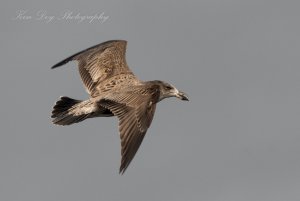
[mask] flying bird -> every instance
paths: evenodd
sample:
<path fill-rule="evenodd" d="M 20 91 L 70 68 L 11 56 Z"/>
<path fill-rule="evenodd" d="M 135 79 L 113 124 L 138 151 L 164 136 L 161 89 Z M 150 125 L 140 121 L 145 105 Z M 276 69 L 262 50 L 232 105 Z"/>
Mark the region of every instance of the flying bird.
<path fill-rule="evenodd" d="M 56 64 L 52 68 L 56 68 L 74 60 L 78 61 L 78 68 L 82 81 L 89 96 L 89 100 L 77 100 L 64 96 L 59 99 L 53 108 L 51 117 L 54 124 L 61 125 L 69 125 L 80 122 L 88 118 L 116 116 L 119 120 L 119 129 L 121 141 L 121 152 L 122 158 L 119 173 L 123 174 L 134 157 L 152 121 L 157 103 L 162 100 L 169 97 L 176 97 L 187 102 L 188 98 L 186 94 L 176 89 L 174 86 L 163 81 L 156 80 L 152 81 L 141 81 L 135 76 L 128 66 L 125 59 L 126 48 L 127 42 L 123 40 L 111 40 L 86 49 L 71 56 Z"/>

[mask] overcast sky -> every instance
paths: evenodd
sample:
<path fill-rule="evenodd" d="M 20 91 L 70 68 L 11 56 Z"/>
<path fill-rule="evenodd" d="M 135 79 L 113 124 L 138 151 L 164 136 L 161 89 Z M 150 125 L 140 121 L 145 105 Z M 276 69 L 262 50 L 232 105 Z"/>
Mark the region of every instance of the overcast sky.
<path fill-rule="evenodd" d="M 1 32 L 0 42 L 1 65 L 0 80 L 1 99 L 0 170 L 0 201 L 77 201 L 100 200 L 145 201 L 200 201 L 300 201 L 300 93 L 300 69 L 299 65 L 300 41 L 300 1 L 254 0 L 212 0 L 190 1 L 144 1 L 73 1 L 69 0 L 53 1 L 6 1 L 1 2 L 0 14 Z M 127 39 L 127 64 L 141 80 L 163 80 L 171 83 L 189 95 L 191 101 L 183 102 L 174 98 L 166 99 L 159 103 L 151 126 L 136 156 L 123 176 L 118 174 L 120 162 L 120 143 L 116 118 L 96 118 L 66 127 L 52 125 L 50 115 L 53 104 L 62 95 L 84 100 L 88 98 L 80 79 L 75 61 L 52 71 L 50 67 L 65 58 L 79 51 L 102 42 L 114 39 Z M 97 20 L 85 19 L 84 16 L 98 16 Z"/>

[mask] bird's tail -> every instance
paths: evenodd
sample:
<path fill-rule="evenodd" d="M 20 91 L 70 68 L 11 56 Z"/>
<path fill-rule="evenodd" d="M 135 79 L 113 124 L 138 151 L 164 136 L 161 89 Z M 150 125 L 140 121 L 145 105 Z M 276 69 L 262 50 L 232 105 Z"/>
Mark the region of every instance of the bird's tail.
<path fill-rule="evenodd" d="M 93 111 L 93 106 L 89 100 L 83 101 L 77 100 L 67 97 L 63 96 L 58 100 L 53 108 L 51 118 L 53 118 L 52 122 L 55 124 L 60 125 L 68 125 L 82 121 L 90 117 Z"/>

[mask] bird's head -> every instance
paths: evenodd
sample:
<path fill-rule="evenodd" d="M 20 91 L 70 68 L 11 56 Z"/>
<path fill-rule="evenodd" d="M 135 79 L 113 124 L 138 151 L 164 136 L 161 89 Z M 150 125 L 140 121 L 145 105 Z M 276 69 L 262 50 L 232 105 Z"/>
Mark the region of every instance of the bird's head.
<path fill-rule="evenodd" d="M 177 89 L 172 85 L 168 83 L 161 81 L 157 81 L 160 88 L 160 94 L 159 101 L 163 100 L 165 98 L 171 97 L 175 97 L 185 101 L 187 101 L 189 100 L 187 95 L 184 92 L 180 91 Z"/>

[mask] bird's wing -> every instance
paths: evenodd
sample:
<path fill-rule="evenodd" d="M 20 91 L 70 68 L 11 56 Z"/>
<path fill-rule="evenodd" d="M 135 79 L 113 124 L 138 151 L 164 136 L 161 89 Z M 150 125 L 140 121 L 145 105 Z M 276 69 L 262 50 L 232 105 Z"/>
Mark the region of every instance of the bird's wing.
<path fill-rule="evenodd" d="M 126 74 L 134 76 L 133 74 L 127 65 L 125 57 L 126 50 L 126 46 L 127 42 L 123 40 L 111 40 L 113 41 L 108 41 L 89 48 L 73 55 L 58 63 L 51 68 L 55 68 L 65 64 L 73 60 L 78 60 L 79 73 L 87 91 L 91 96 L 95 96 L 97 92 L 96 86 L 100 85 L 108 79 L 120 74 Z"/>
<path fill-rule="evenodd" d="M 134 91 L 130 91 L 118 94 L 113 97 L 108 97 L 100 101 L 99 104 L 104 107 L 107 108 L 119 118 L 119 129 L 121 141 L 121 153 L 122 157 L 120 169 L 120 173 L 124 173 L 127 168 L 134 157 L 152 121 L 154 114 L 159 95 L 158 89 L 154 88 L 144 89 L 138 87 L 140 91 L 136 94 Z"/>

